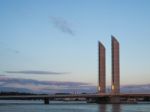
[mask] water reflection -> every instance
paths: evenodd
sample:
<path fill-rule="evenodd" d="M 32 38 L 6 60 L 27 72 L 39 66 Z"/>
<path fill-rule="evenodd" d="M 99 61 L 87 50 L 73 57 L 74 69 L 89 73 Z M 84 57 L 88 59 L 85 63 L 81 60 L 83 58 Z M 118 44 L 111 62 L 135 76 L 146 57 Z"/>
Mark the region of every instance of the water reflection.
<path fill-rule="evenodd" d="M 99 106 L 99 112 L 106 112 L 106 106 L 108 105 L 102 104 L 100 105 Z"/>
<path fill-rule="evenodd" d="M 98 112 L 121 112 L 121 106 L 119 104 L 115 104 L 111 105 L 100 104 L 99 107 L 99 111 Z M 110 111 L 108 111 L 108 110 L 109 110 Z"/>
<path fill-rule="evenodd" d="M 112 107 L 112 112 L 121 112 L 121 106 L 118 104 L 113 104 Z"/>

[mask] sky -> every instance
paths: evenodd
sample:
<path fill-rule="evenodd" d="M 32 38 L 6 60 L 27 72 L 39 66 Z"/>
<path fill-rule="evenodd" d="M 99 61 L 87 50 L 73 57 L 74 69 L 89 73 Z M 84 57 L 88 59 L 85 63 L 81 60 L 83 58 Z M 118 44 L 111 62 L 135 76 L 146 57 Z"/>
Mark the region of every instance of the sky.
<path fill-rule="evenodd" d="M 98 79 L 98 41 L 101 41 L 104 45 L 106 49 L 106 71 L 107 85 L 111 85 L 111 35 L 116 37 L 120 44 L 120 71 L 121 85 L 140 84 L 149 84 L 150 82 L 150 31 L 150 0 L 126 0 L 122 1 L 118 0 L 50 0 L 0 0 L 0 73 L 1 77 L 17 78 L 38 80 L 39 81 L 60 81 L 89 83 L 93 85 L 97 85 Z"/>

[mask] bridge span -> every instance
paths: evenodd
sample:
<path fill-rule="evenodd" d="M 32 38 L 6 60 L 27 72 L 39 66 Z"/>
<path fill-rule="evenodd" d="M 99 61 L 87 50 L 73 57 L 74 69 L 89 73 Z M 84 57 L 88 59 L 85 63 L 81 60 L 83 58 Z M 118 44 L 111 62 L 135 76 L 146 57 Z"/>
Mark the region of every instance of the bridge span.
<path fill-rule="evenodd" d="M 140 99 L 147 99 L 147 101 L 150 101 L 150 94 L 129 94 L 131 93 L 125 94 L 111 94 L 104 93 L 100 94 L 77 94 L 61 95 L 14 95 L 0 96 L 0 100 L 44 100 L 45 105 L 46 104 L 49 104 L 49 101 L 54 100 L 59 98 L 59 99 L 72 98 L 78 99 L 83 98 L 87 101 L 90 101 L 96 103 L 121 103 L 123 99 L 124 100 L 133 99 L 137 100 Z"/>

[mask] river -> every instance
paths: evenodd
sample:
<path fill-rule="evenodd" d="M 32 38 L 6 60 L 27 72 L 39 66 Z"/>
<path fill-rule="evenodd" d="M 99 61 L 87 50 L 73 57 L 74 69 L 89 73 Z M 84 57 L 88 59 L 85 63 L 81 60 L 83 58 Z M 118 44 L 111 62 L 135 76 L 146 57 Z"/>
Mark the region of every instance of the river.
<path fill-rule="evenodd" d="M 46 105 L 42 102 L 44 101 L 16 101 L 0 100 L 0 112 L 150 112 L 150 104 L 147 103 L 143 104 L 119 104 L 121 105 L 115 104 L 108 104 L 104 105 L 100 104 L 89 104 L 82 102 L 51 102 L 50 104 Z"/>

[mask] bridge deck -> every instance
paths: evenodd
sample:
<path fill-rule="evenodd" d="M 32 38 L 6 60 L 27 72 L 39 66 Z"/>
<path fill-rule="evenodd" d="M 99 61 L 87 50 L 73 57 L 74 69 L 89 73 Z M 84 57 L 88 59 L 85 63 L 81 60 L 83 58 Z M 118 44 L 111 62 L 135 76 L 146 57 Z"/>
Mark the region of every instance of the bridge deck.
<path fill-rule="evenodd" d="M 21 98 L 19 99 L 26 98 L 40 99 L 49 98 L 93 98 L 108 97 L 113 97 L 117 96 L 122 97 L 140 97 L 138 98 L 143 97 L 150 97 L 150 94 L 73 94 L 69 95 L 14 95 L 0 96 L 0 99 L 17 99 Z"/>

